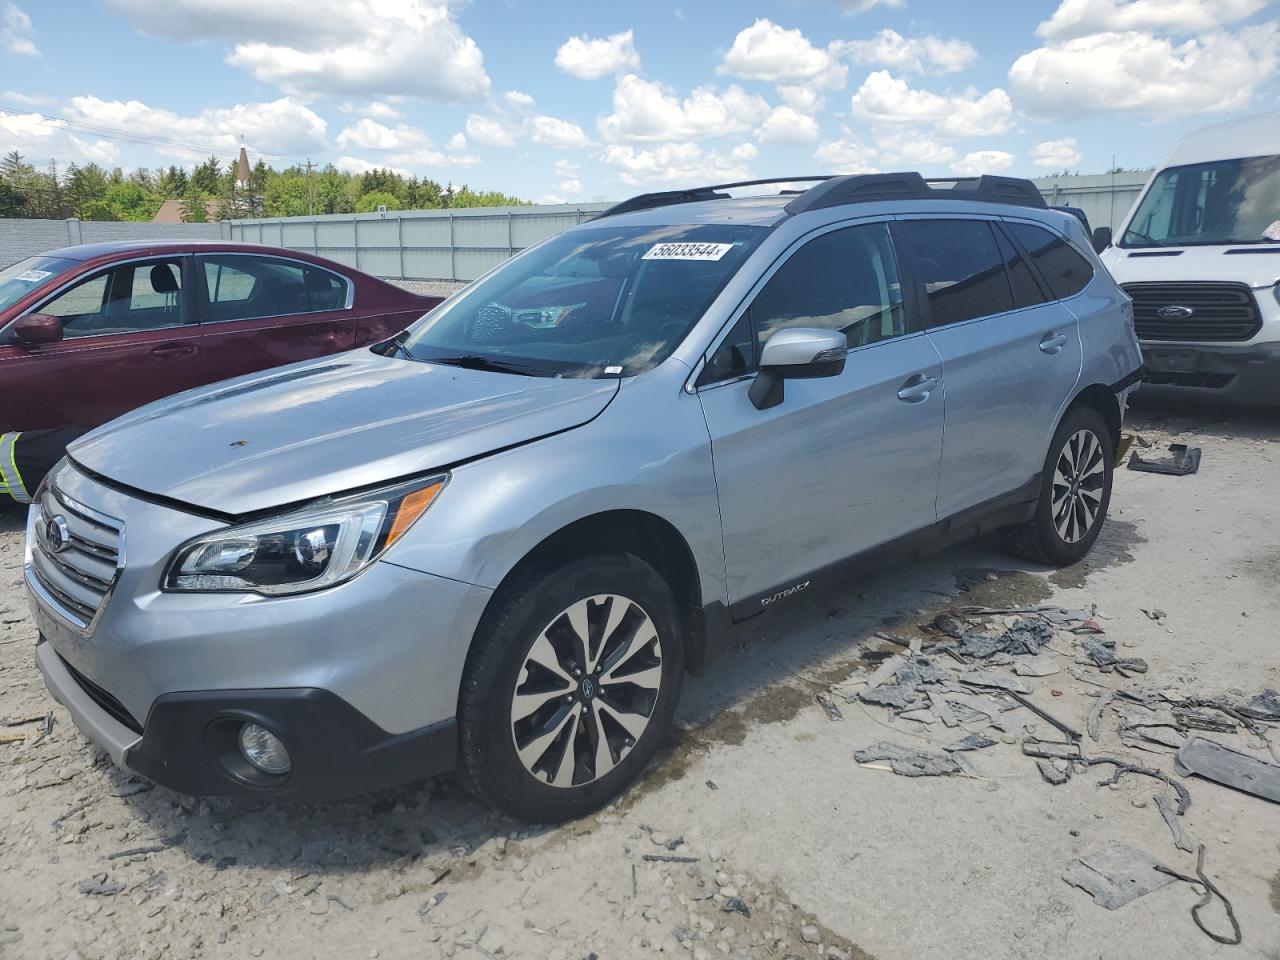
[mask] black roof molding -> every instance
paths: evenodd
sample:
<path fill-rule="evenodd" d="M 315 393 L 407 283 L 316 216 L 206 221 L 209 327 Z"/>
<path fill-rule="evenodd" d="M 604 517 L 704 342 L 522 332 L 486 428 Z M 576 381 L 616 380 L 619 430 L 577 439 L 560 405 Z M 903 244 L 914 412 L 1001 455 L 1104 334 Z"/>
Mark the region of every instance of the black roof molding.
<path fill-rule="evenodd" d="M 788 202 L 784 209 L 790 215 L 852 203 L 900 200 L 950 200 L 998 203 L 1045 209 L 1047 205 L 1042 195 L 1030 180 L 990 175 L 971 177 L 927 179 L 915 172 L 837 176 L 828 175 L 759 179 L 685 189 L 642 194 L 616 204 L 598 215 L 597 219 L 625 213 L 685 203 L 730 198 L 723 191 L 734 188 L 760 185 L 817 182 L 815 186 L 801 192 Z"/>

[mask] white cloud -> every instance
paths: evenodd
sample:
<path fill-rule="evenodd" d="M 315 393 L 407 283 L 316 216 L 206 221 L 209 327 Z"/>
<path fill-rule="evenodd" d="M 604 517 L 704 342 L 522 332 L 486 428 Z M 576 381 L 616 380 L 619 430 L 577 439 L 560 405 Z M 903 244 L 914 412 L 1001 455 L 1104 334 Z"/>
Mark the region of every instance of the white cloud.
<path fill-rule="evenodd" d="M 1047 40 L 1059 41 L 1094 33 L 1137 31 L 1149 31 L 1159 33 L 1179 33 L 1200 32 L 1247 18 L 1267 6 L 1268 0 L 1128 0 L 1064 0 L 1050 18 L 1037 26 L 1036 34 Z"/>
<path fill-rule="evenodd" d="M 846 15 L 854 15 L 867 12 L 878 6 L 889 8 L 901 8 L 906 0 L 829 0 Z"/>
<path fill-rule="evenodd" d="M 369 117 L 377 119 L 396 119 L 400 116 L 400 112 L 393 106 L 383 101 L 373 100 L 360 105 L 359 112 Z"/>
<path fill-rule="evenodd" d="M 838 64 L 833 52 L 815 47 L 799 29 L 786 29 L 765 18 L 761 18 L 737 34 L 731 47 L 717 68 L 717 73 L 741 78 L 774 82 L 793 80 L 812 80 L 822 77 L 830 77 L 827 82 L 842 85 L 848 69 Z"/>
<path fill-rule="evenodd" d="M 883 166 L 901 169 L 914 169 L 920 167 L 935 167 L 952 163 L 957 158 L 957 151 L 951 147 L 916 131 L 880 131 L 876 138 L 879 154 L 879 161 Z"/>
<path fill-rule="evenodd" d="M 413 175 L 412 171 L 394 166 L 389 163 L 375 162 L 364 159 L 343 154 L 334 161 L 334 165 L 338 170 L 349 173 L 360 174 L 371 172 L 375 170 L 388 169 L 403 176 L 408 177 Z"/>
<path fill-rule="evenodd" d="M 567 194 L 574 194 L 581 193 L 582 189 L 581 181 L 575 178 L 570 178 L 559 183 L 557 189 Z"/>
<path fill-rule="evenodd" d="M 995 150 L 982 150 L 969 153 L 953 164 L 955 172 L 963 176 L 975 176 L 991 173 L 999 173 L 1008 169 L 1014 162 L 1014 156 L 1007 152 Z"/>
<path fill-rule="evenodd" d="M 160 5 L 151 0 L 114 0 L 114 5 L 145 33 L 190 41 L 223 36 L 235 44 L 226 62 L 249 71 L 259 81 L 274 84 L 291 93 L 365 95 L 405 95 L 450 102 L 478 101 L 489 94 L 490 84 L 478 45 L 462 31 L 449 0 L 170 0 Z"/>
<path fill-rule="evenodd" d="M 984 93 L 970 88 L 959 94 L 940 94 L 912 88 L 907 82 L 882 70 L 871 73 L 852 97 L 852 108 L 855 116 L 873 123 L 891 125 L 902 124 L 927 125 L 937 135 L 948 137 L 989 136 L 1003 133 L 1010 129 L 1012 108 L 1009 97 L 1003 89 L 995 88 Z"/>
<path fill-rule="evenodd" d="M 774 108 L 756 132 L 757 138 L 763 143 L 784 143 L 788 144 L 809 143 L 817 140 L 819 136 L 819 125 L 813 117 L 798 111 L 791 106 L 783 105 Z"/>
<path fill-rule="evenodd" d="M 496 118 L 471 113 L 466 120 L 466 134 L 471 140 L 488 146 L 505 147 L 512 146 L 520 133 L 519 127 L 514 127 Z"/>
<path fill-rule="evenodd" d="M 446 144 L 446 150 L 453 152 L 459 152 L 465 150 L 467 146 L 466 136 L 461 132 L 456 132 L 449 140 Z"/>
<path fill-rule="evenodd" d="M 1083 158 L 1077 147 L 1076 137 L 1068 137 L 1039 143 L 1031 149 L 1030 154 L 1036 166 L 1052 168 L 1062 170 L 1078 166 Z"/>
<path fill-rule="evenodd" d="M 1255 91 L 1274 75 L 1280 62 L 1280 35 L 1274 22 L 1240 28 L 1239 32 L 1211 32 L 1176 45 L 1172 40 L 1137 31 L 1094 34 L 1043 47 L 1019 57 L 1008 72 L 1019 106 L 1039 115 L 1078 116 L 1082 111 L 1141 110 L 1169 117 L 1204 111 L 1225 111 L 1247 107 Z"/>
<path fill-rule="evenodd" d="M 7 113 L 0 110 L 0 155 L 15 150 L 25 155 L 26 161 L 42 167 L 52 159 L 63 163 L 74 161 L 84 163 L 92 162 L 107 166 L 115 165 L 119 158 L 119 149 L 108 140 L 88 140 L 74 134 L 67 125 L 59 121 L 47 119 L 40 114 Z"/>
<path fill-rule="evenodd" d="M 709 86 L 695 89 L 689 97 L 682 100 L 663 84 L 647 81 L 632 73 L 619 79 L 613 92 L 613 113 L 598 119 L 598 128 L 606 141 L 658 142 L 705 139 L 746 132 L 761 122 L 769 112 L 769 105 L 759 96 L 747 93 L 738 85 L 730 85 L 721 94 Z"/>
<path fill-rule="evenodd" d="M 556 160 L 553 165 L 556 175 L 563 178 L 567 178 L 575 176 L 581 168 L 580 164 L 568 159 L 562 158 Z"/>
<path fill-rule="evenodd" d="M 873 173 L 879 171 L 877 165 L 877 153 L 874 148 L 867 146 L 855 137 L 848 136 L 837 140 L 824 142 L 815 149 L 815 158 L 825 169 L 838 174 Z"/>
<path fill-rule="evenodd" d="M 734 181 L 750 178 L 749 163 L 759 155 L 756 147 L 749 143 L 740 144 L 726 153 L 715 150 L 708 151 L 694 143 L 666 143 L 650 149 L 640 149 L 627 145 L 612 144 L 606 147 L 601 158 L 606 165 L 613 168 L 622 182 L 631 185 L 704 183 L 710 181 Z"/>
<path fill-rule="evenodd" d="M 571 149 L 584 147 L 590 145 L 590 140 L 580 126 L 568 121 L 547 115 L 538 115 L 528 120 L 529 135 L 533 142 L 550 146 L 560 149 Z"/>
<path fill-rule="evenodd" d="M 162 156 L 189 161 L 204 160 L 211 148 L 230 158 L 238 151 L 242 135 L 251 153 L 285 156 L 296 156 L 325 150 L 326 122 L 306 105 L 287 97 L 264 103 L 244 103 L 225 108 L 206 109 L 194 116 L 185 116 L 136 101 L 103 100 L 92 96 L 73 97 L 65 114 L 67 119 L 127 130 L 153 130 L 177 141 L 189 141 L 192 145 L 153 145 L 152 149 Z"/>
<path fill-rule="evenodd" d="M 532 110 L 535 104 L 535 99 L 530 95 L 521 91 L 515 90 L 504 92 L 503 99 L 507 106 L 520 113 L 525 113 Z"/>
<path fill-rule="evenodd" d="M 887 27 L 868 40 L 847 41 L 840 45 L 840 50 L 856 62 L 879 65 L 898 70 L 912 70 L 921 74 L 931 69 L 941 72 L 959 72 L 971 65 L 978 57 L 976 49 L 966 41 L 954 38 L 944 39 L 931 34 L 921 37 L 906 37 Z"/>
<path fill-rule="evenodd" d="M 13 2 L 6 0 L 0 4 L 0 51 L 14 55 L 40 57 L 40 52 L 34 43 L 32 25 L 29 16 Z"/>
<path fill-rule="evenodd" d="M 594 80 L 609 74 L 640 70 L 640 58 L 634 46 L 633 30 L 628 30 L 602 38 L 591 38 L 585 35 L 571 37 L 558 48 L 555 57 L 555 65 L 563 71 L 581 79 Z"/>
<path fill-rule="evenodd" d="M 383 151 L 414 149 L 430 143 L 429 139 L 421 129 L 405 124 L 397 124 L 395 128 L 390 128 L 371 119 L 365 118 L 340 131 L 336 139 L 337 146 L 342 150 L 350 147 Z"/>
<path fill-rule="evenodd" d="M 789 106 L 803 113 L 813 114 L 821 110 L 825 104 L 825 99 L 822 94 L 811 86 L 806 84 L 780 84 L 775 89 L 785 105 Z"/>

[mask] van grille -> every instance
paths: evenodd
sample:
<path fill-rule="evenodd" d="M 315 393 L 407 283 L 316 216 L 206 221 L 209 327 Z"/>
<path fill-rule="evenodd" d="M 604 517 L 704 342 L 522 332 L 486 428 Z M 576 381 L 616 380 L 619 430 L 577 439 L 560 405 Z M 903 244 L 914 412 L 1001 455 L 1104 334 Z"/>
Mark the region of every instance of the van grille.
<path fill-rule="evenodd" d="M 1243 283 L 1211 282 L 1141 282 L 1122 285 L 1122 289 L 1133 299 L 1135 329 L 1140 340 L 1155 341 L 1245 341 L 1251 339 L 1261 327 L 1261 317 L 1251 289 Z M 1184 318 L 1163 318 L 1158 315 L 1160 308 L 1180 306 L 1191 309 L 1191 315 Z"/>
<path fill-rule="evenodd" d="M 55 611 L 84 633 L 91 630 L 114 585 L 121 565 L 123 532 L 121 521 L 104 516 L 56 492 L 51 485 L 46 485 L 33 504 L 29 526 L 30 572 Z M 68 535 L 67 543 L 60 550 L 49 533 L 50 521 L 59 518 L 65 523 Z"/>

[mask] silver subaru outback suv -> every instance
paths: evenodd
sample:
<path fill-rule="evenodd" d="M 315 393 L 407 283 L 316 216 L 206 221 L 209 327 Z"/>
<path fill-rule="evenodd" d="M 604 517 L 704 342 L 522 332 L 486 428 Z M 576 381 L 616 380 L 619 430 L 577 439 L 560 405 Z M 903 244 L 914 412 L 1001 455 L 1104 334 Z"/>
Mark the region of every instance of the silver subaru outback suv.
<path fill-rule="evenodd" d="M 850 573 L 998 528 L 1019 556 L 1060 566 L 1082 558 L 1106 517 L 1121 419 L 1142 365 L 1129 302 L 1099 262 L 1075 217 L 1049 210 L 1029 181 L 992 177 L 930 183 L 914 173 L 813 178 L 811 188 L 745 198 L 727 193 L 735 184 L 639 196 L 513 257 L 387 343 L 192 390 L 136 411 L 79 439 L 41 487 L 30 510 L 25 571 L 39 633 L 35 654 L 50 691 L 117 764 L 185 793 L 307 800 L 349 795 L 454 769 L 482 797 L 520 818 L 553 823 L 598 808 L 639 776 L 670 726 L 685 672 L 702 673 L 737 625 Z"/>

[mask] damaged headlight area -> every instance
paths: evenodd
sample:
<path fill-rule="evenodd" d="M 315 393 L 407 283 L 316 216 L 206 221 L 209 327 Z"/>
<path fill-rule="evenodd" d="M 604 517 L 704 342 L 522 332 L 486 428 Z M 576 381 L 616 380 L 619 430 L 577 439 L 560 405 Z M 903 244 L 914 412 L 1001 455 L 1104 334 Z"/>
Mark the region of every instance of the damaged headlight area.
<path fill-rule="evenodd" d="M 406 484 L 227 529 L 193 540 L 179 549 L 165 577 L 163 587 L 170 592 L 251 592 L 271 596 L 295 594 L 321 589 L 341 583 L 358 574 L 401 537 L 432 504 L 447 484 L 448 475 L 440 475 Z"/>

